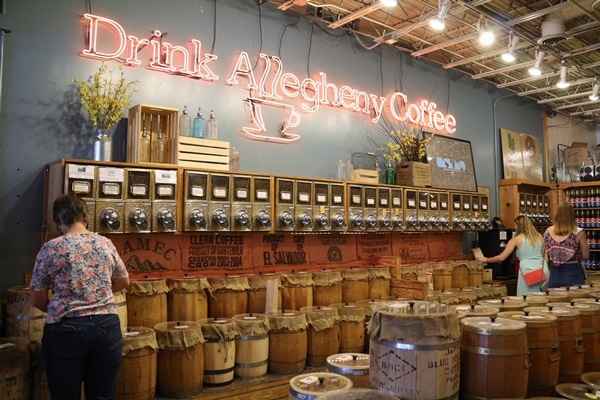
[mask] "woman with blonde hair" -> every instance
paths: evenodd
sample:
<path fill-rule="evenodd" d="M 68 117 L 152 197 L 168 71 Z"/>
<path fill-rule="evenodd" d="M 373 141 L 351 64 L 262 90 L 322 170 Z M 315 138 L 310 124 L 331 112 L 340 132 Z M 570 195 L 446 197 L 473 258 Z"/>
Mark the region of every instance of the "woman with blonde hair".
<path fill-rule="evenodd" d="M 519 215 L 514 219 L 515 227 L 515 234 L 509 241 L 501 254 L 491 257 L 478 257 L 476 260 L 489 263 L 496 263 L 504 261 L 516 250 L 516 256 L 519 261 L 519 269 L 517 287 L 517 295 L 520 296 L 529 292 L 540 291 L 541 280 L 528 286 L 523 276 L 523 273 L 531 272 L 542 267 L 546 278 L 549 272 L 548 267 L 544 259 L 544 244 L 542 235 L 538 232 L 529 218 L 523 215 Z"/>
<path fill-rule="evenodd" d="M 545 252 L 546 258 L 550 266 L 550 271 L 549 288 L 565 287 L 584 284 L 587 277 L 587 275 L 580 261 L 589 259 L 589 249 L 586 235 L 582 228 L 577 227 L 575 221 L 575 214 L 572 205 L 567 202 L 562 202 L 557 208 L 554 215 L 553 225 L 546 229 L 544 233 Z"/>

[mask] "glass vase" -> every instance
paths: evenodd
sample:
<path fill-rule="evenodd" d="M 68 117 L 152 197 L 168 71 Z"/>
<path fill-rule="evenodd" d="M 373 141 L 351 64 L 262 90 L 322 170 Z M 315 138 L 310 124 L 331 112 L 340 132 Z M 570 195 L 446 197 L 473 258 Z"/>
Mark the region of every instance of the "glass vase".
<path fill-rule="evenodd" d="M 93 161 L 112 161 L 112 140 L 109 133 L 107 129 L 97 128 L 97 135 L 94 141 L 93 154 Z"/>

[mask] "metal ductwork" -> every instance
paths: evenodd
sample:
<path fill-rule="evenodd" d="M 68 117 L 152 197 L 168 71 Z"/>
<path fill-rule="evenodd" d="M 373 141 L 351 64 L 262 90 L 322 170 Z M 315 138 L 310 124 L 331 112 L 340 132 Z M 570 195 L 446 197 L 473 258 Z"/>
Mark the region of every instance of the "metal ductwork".
<path fill-rule="evenodd" d="M 549 14 L 544 17 L 541 26 L 541 36 L 536 43 L 543 45 L 552 45 L 567 39 L 568 38 L 566 33 L 565 22 L 585 14 L 584 9 L 589 10 L 593 10 L 599 0 L 588 0 L 577 3 L 577 7 L 573 6 L 560 11 Z"/>

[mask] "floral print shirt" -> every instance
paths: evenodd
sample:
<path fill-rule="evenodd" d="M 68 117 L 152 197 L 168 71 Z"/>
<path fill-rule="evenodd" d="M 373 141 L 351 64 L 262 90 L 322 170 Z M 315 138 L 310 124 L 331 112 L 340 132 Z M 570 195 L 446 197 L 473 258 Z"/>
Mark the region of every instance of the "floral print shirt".
<path fill-rule="evenodd" d="M 546 252 L 549 261 L 555 266 L 559 266 L 564 264 L 577 263 L 579 260 L 579 244 L 576 238 L 577 234 L 582 230 L 578 227 L 576 232 L 572 233 L 563 240 L 559 242 L 553 239 L 548 228 L 543 235 Z"/>
<path fill-rule="evenodd" d="M 46 323 L 56 323 L 64 318 L 103 314 L 117 314 L 117 308 L 111 288 L 111 280 L 122 280 L 127 278 L 128 272 L 113 243 L 107 238 L 95 233 L 85 233 L 83 234 L 66 234 L 49 241 L 44 244 L 37 255 L 29 287 L 33 291 L 48 289 L 52 289 L 52 297 L 48 305 Z"/>

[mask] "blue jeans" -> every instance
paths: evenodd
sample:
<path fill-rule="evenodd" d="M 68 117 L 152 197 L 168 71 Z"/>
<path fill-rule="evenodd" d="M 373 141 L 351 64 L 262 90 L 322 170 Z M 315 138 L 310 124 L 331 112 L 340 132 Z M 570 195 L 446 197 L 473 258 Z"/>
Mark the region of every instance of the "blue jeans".
<path fill-rule="evenodd" d="M 550 270 L 549 287 L 553 288 L 575 286 L 584 284 L 586 279 L 582 267 L 579 263 L 571 263 L 558 266 L 551 265 Z"/>
<path fill-rule="evenodd" d="M 45 325 L 42 340 L 42 354 L 50 395 L 53 400 L 81 400 L 81 385 L 84 383 L 85 395 L 86 400 L 114 400 L 116 395 L 116 380 L 122 358 L 123 339 L 118 314 L 107 314 L 65 319 L 57 323 Z"/>

